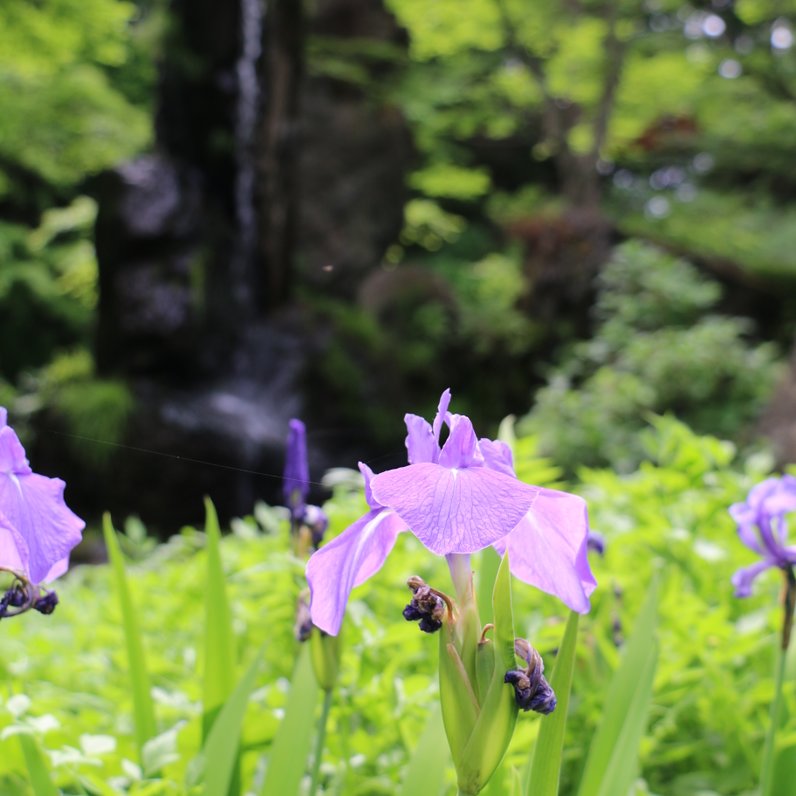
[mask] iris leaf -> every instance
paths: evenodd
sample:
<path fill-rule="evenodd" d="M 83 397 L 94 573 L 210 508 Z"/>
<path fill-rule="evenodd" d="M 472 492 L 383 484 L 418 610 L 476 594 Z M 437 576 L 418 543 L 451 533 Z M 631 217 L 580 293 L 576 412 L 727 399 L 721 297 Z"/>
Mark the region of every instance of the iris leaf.
<path fill-rule="evenodd" d="M 655 638 L 658 609 L 658 583 L 654 581 L 636 621 L 633 634 L 628 642 L 619 666 L 613 676 L 604 706 L 601 720 L 590 747 L 577 796 L 615 796 L 620 793 L 627 793 L 637 774 L 638 766 L 638 749 L 645 726 L 652 695 L 652 689 L 658 654 L 658 645 Z"/>
<path fill-rule="evenodd" d="M 524 792 L 538 796 L 556 796 L 558 792 L 562 759 L 564 738 L 577 642 L 577 635 L 579 615 L 571 611 L 549 683 L 558 698 L 556 708 L 552 714 L 542 718 L 539 732 L 528 767 Z"/>
<path fill-rule="evenodd" d="M 265 778 L 261 792 L 262 796 L 271 796 L 275 794 L 297 794 L 305 772 L 313 736 L 316 708 L 320 691 L 312 668 L 308 644 L 303 644 L 296 663 L 284 715 L 271 746 Z"/>
<path fill-rule="evenodd" d="M 156 721 L 149 677 L 145 657 L 143 642 L 137 618 L 138 614 L 132 599 L 127 580 L 124 562 L 118 540 L 109 513 L 104 513 L 103 518 L 103 533 L 109 560 L 113 570 L 116 590 L 120 606 L 131 682 L 134 711 L 134 728 L 136 744 L 139 754 L 139 761 L 143 766 L 143 749 L 146 742 L 157 734 Z"/>
<path fill-rule="evenodd" d="M 237 757 L 243 722 L 247 705 L 263 655 L 262 647 L 258 652 L 249 668 L 216 716 L 204 745 L 204 796 L 216 796 L 229 792 L 237 773 Z"/>
<path fill-rule="evenodd" d="M 441 710 L 437 707 L 431 713 L 409 761 L 400 791 L 398 796 L 415 796 L 422 793 L 431 796 L 439 796 L 442 790 L 446 766 L 445 745 L 441 740 L 444 734 Z"/>

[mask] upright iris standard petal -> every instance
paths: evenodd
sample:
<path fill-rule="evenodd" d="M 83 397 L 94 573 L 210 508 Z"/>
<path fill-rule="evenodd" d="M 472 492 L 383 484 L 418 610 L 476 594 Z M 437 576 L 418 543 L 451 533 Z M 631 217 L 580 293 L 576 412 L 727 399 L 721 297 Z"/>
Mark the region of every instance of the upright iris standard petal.
<path fill-rule="evenodd" d="M 313 623 L 325 632 L 335 636 L 339 632 L 351 590 L 375 574 L 382 566 L 395 543 L 398 533 L 406 529 L 405 525 L 391 510 L 377 509 L 369 512 L 313 555 L 307 564 L 306 573 L 311 592 L 310 611 Z"/>
<path fill-rule="evenodd" d="M 57 577 L 66 570 L 70 551 L 79 543 L 84 523 L 66 506 L 63 496 L 65 485 L 62 480 L 39 475 L 32 472 L 19 439 L 13 429 L 3 423 L 0 427 L 0 568 L 11 570 L 34 585 Z M 5 422 L 6 416 L 3 410 L 0 420 Z"/>
<path fill-rule="evenodd" d="M 414 464 L 426 462 L 433 462 L 439 453 L 438 447 L 431 426 L 425 419 L 413 414 L 406 414 L 404 419 L 407 429 L 406 445 L 409 463 Z"/>
<path fill-rule="evenodd" d="M 574 611 L 585 614 L 590 608 L 589 596 L 596 586 L 587 557 L 588 523 L 585 500 L 577 496 L 554 490 L 540 489 L 540 493 L 531 509 L 508 535 L 493 545 L 501 557 L 508 547 L 511 572 L 515 577 L 559 598 Z"/>
<path fill-rule="evenodd" d="M 416 464 L 375 475 L 370 485 L 375 499 L 381 504 L 394 510 L 424 545 L 438 555 L 475 552 L 506 536 L 525 515 L 539 493 L 539 489 L 482 467 L 453 469 L 433 464 Z"/>

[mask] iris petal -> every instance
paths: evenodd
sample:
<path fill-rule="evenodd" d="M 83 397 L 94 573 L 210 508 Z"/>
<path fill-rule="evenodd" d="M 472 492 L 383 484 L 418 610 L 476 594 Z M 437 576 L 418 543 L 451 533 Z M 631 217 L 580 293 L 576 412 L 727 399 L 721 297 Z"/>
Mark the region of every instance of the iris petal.
<path fill-rule="evenodd" d="M 777 566 L 771 561 L 767 559 L 737 570 L 732 577 L 732 583 L 735 588 L 735 596 L 740 597 L 749 597 L 752 592 L 752 583 L 761 573 L 770 568 Z"/>
<path fill-rule="evenodd" d="M 413 414 L 406 414 L 404 418 L 407 430 L 406 445 L 408 453 L 408 461 L 412 464 L 427 462 L 433 462 L 439 454 L 438 444 L 434 437 L 432 428 L 425 419 Z"/>
<path fill-rule="evenodd" d="M 539 494 L 540 488 L 524 484 L 506 475 L 481 467 L 450 469 L 436 464 L 417 464 L 377 474 L 371 483 L 374 498 L 381 504 L 394 510 L 427 548 L 439 555 L 474 552 L 492 544 L 510 532 L 528 511 Z"/>
<path fill-rule="evenodd" d="M 510 447 L 504 442 L 497 440 L 490 440 L 486 438 L 479 439 L 479 447 L 483 456 L 485 466 L 493 470 L 515 477 L 515 473 L 513 465 L 513 455 Z"/>
<path fill-rule="evenodd" d="M 483 465 L 483 458 L 470 419 L 462 415 L 452 414 L 450 418 L 450 433 L 441 451 L 439 458 L 439 464 L 444 467 L 451 468 L 463 468 Z"/>
<path fill-rule="evenodd" d="M 559 598 L 574 611 L 585 614 L 590 608 L 589 596 L 597 584 L 591 572 L 587 556 L 588 521 L 585 501 L 577 496 L 549 489 L 542 489 L 532 508 L 505 539 L 494 544 L 495 549 L 502 555 L 508 547 L 511 572 L 515 577 Z"/>
<path fill-rule="evenodd" d="M 27 545 L 25 541 L 6 518 L 0 513 L 0 567 L 23 576 L 27 575 L 29 558 Z"/>
<path fill-rule="evenodd" d="M 441 395 L 436 416 L 433 422 L 433 436 L 438 445 L 443 423 L 447 421 L 448 409 L 450 403 L 451 397 L 450 389 L 446 389 Z"/>
<path fill-rule="evenodd" d="M 311 592 L 310 614 L 314 625 L 332 635 L 338 635 L 351 590 L 365 581 L 380 569 L 395 543 L 398 533 L 406 529 L 406 525 L 390 510 L 380 509 L 368 513 L 312 555 L 307 565 L 306 574 Z"/>
<path fill-rule="evenodd" d="M 30 467 L 23 447 L 17 435 L 10 426 L 4 426 L 0 428 L 0 475 L 5 474 L 25 475 L 32 472 Z"/>
<path fill-rule="evenodd" d="M 25 574 L 34 585 L 44 581 L 55 564 L 67 557 L 72 548 L 79 542 L 84 524 L 66 505 L 63 498 L 64 481 L 30 473 L 17 476 L 13 474 L 0 474 L 0 500 L 6 520 L 24 542 L 28 551 L 28 570 Z M 5 556 L 7 550 L 0 548 L 0 555 Z"/>

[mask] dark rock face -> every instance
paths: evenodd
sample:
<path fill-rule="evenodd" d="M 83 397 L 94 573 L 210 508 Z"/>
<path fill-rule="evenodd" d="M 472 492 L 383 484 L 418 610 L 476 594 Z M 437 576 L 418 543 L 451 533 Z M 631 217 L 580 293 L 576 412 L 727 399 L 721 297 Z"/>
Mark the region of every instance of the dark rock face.
<path fill-rule="evenodd" d="M 200 243 L 199 228 L 201 201 L 197 176 L 177 169 L 172 161 L 161 155 L 150 155 L 138 159 L 102 176 L 99 181 L 100 204 L 95 237 L 97 253 L 101 265 L 97 349 L 98 368 L 102 373 L 147 374 L 184 371 L 195 366 L 195 345 L 200 323 L 201 299 L 194 288 Z"/>
<path fill-rule="evenodd" d="M 359 88 L 303 69 L 304 35 L 375 41 L 405 47 L 405 36 L 381 4 L 366 0 L 318 0 L 308 21 L 294 0 L 275 0 L 254 8 L 266 11 L 260 35 L 263 53 L 241 34 L 241 20 L 258 0 L 172 0 L 173 27 L 161 72 L 156 151 L 102 176 L 96 184 L 100 208 L 95 236 L 100 267 L 100 304 L 97 343 L 98 373 L 127 378 L 137 399 L 125 442 L 141 450 L 119 451 L 106 473 L 85 474 L 76 461 L 69 479 L 78 506 L 90 513 L 92 496 L 119 514 L 138 512 L 145 521 L 167 530 L 201 518 L 203 494 L 212 495 L 222 517 L 249 512 L 257 497 L 278 500 L 284 441 L 289 418 L 304 413 L 302 369 L 317 336 L 286 302 L 292 280 L 330 288 L 339 295 L 352 295 L 402 227 L 404 176 L 412 153 L 406 126 L 399 114 Z M 241 172 L 246 157 L 257 157 L 256 184 L 250 194 L 257 241 L 248 262 L 241 263 Z M 241 148 L 241 110 L 255 115 L 256 140 Z M 388 79 L 390 59 L 364 64 L 373 77 Z M 260 90 L 252 94 L 250 81 L 254 68 L 262 75 Z M 317 469 L 326 464 L 318 450 L 311 450 Z"/>

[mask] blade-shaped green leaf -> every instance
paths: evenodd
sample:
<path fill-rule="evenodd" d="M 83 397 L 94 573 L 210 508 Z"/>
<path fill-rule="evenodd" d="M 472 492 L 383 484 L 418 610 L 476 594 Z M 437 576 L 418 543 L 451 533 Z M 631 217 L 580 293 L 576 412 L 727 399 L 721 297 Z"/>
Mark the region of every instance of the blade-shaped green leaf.
<path fill-rule="evenodd" d="M 114 575 L 116 592 L 119 600 L 131 682 L 134 711 L 134 726 L 136 743 L 139 754 L 139 762 L 143 763 L 143 748 L 145 743 L 156 734 L 156 720 L 142 638 L 137 619 L 137 613 L 129 590 L 123 558 L 110 515 L 106 512 L 103 516 L 103 533 L 109 559 Z"/>
<path fill-rule="evenodd" d="M 299 654 L 292 679 L 284 716 L 278 729 L 269 753 L 267 770 L 261 794 L 267 796 L 298 794 L 301 780 L 306 770 L 315 722 L 316 707 L 320 691 L 312 667 L 308 645 L 304 643 Z"/>
<path fill-rule="evenodd" d="M 580 786 L 577 796 L 615 796 L 628 790 L 638 770 L 638 749 L 645 726 L 651 698 L 658 651 L 655 635 L 657 625 L 658 585 L 655 581 L 636 620 L 633 634 L 628 642 L 619 666 L 614 674 L 609 688 L 600 723 L 591 744 Z"/>
<path fill-rule="evenodd" d="M 204 796 L 216 796 L 227 793 L 236 774 L 238 752 L 243 722 L 247 705 L 263 655 L 263 649 L 260 649 L 249 668 L 216 716 L 203 748 L 204 766 Z"/>
<path fill-rule="evenodd" d="M 202 727 L 203 741 L 208 738 L 217 714 L 234 687 L 235 663 L 234 637 L 221 554 L 221 533 L 216 511 L 211 500 L 205 497 L 206 523 L 205 527 L 207 563 L 205 590 L 205 629 L 204 652 L 203 715 Z M 240 793 L 239 766 L 236 761 L 228 789 L 229 796 Z"/>
<path fill-rule="evenodd" d="M 525 792 L 537 796 L 557 796 L 560 777 L 564 738 L 576 651 L 579 615 L 571 611 L 549 682 L 556 695 L 557 703 L 555 711 L 551 714 L 541 718 L 541 724 L 528 769 L 525 785 Z"/>
<path fill-rule="evenodd" d="M 216 714 L 231 692 L 234 684 L 235 668 L 234 640 L 220 549 L 221 535 L 216 511 L 209 498 L 205 498 L 207 571 L 205 589 L 204 681 L 203 690 L 203 738 L 207 738 Z"/>
<path fill-rule="evenodd" d="M 448 622 L 444 622 L 439 634 L 440 700 L 445 731 L 454 762 L 460 759 L 478 715 L 478 705 L 470 683 L 468 682 L 466 671 L 454 644 L 454 630 Z"/>
<path fill-rule="evenodd" d="M 446 750 L 446 745 L 442 740 L 444 736 L 444 728 L 440 708 L 435 708 L 431 713 L 408 764 L 399 795 L 402 796 L 417 796 L 417 794 L 426 794 L 430 796 L 439 796 L 442 790 L 447 765 L 449 760 Z"/>
<path fill-rule="evenodd" d="M 476 596 L 479 614 L 483 621 L 489 621 L 488 617 L 492 616 L 492 595 L 497 574 L 501 559 L 492 547 L 488 547 L 480 552 L 477 561 L 477 570 L 476 574 L 477 592 Z"/>
<path fill-rule="evenodd" d="M 29 777 L 30 783 L 34 796 L 59 796 L 59 791 L 53 783 L 50 774 L 49 767 L 36 739 L 32 736 L 27 734 L 19 734 L 19 740 L 23 753 Z"/>

